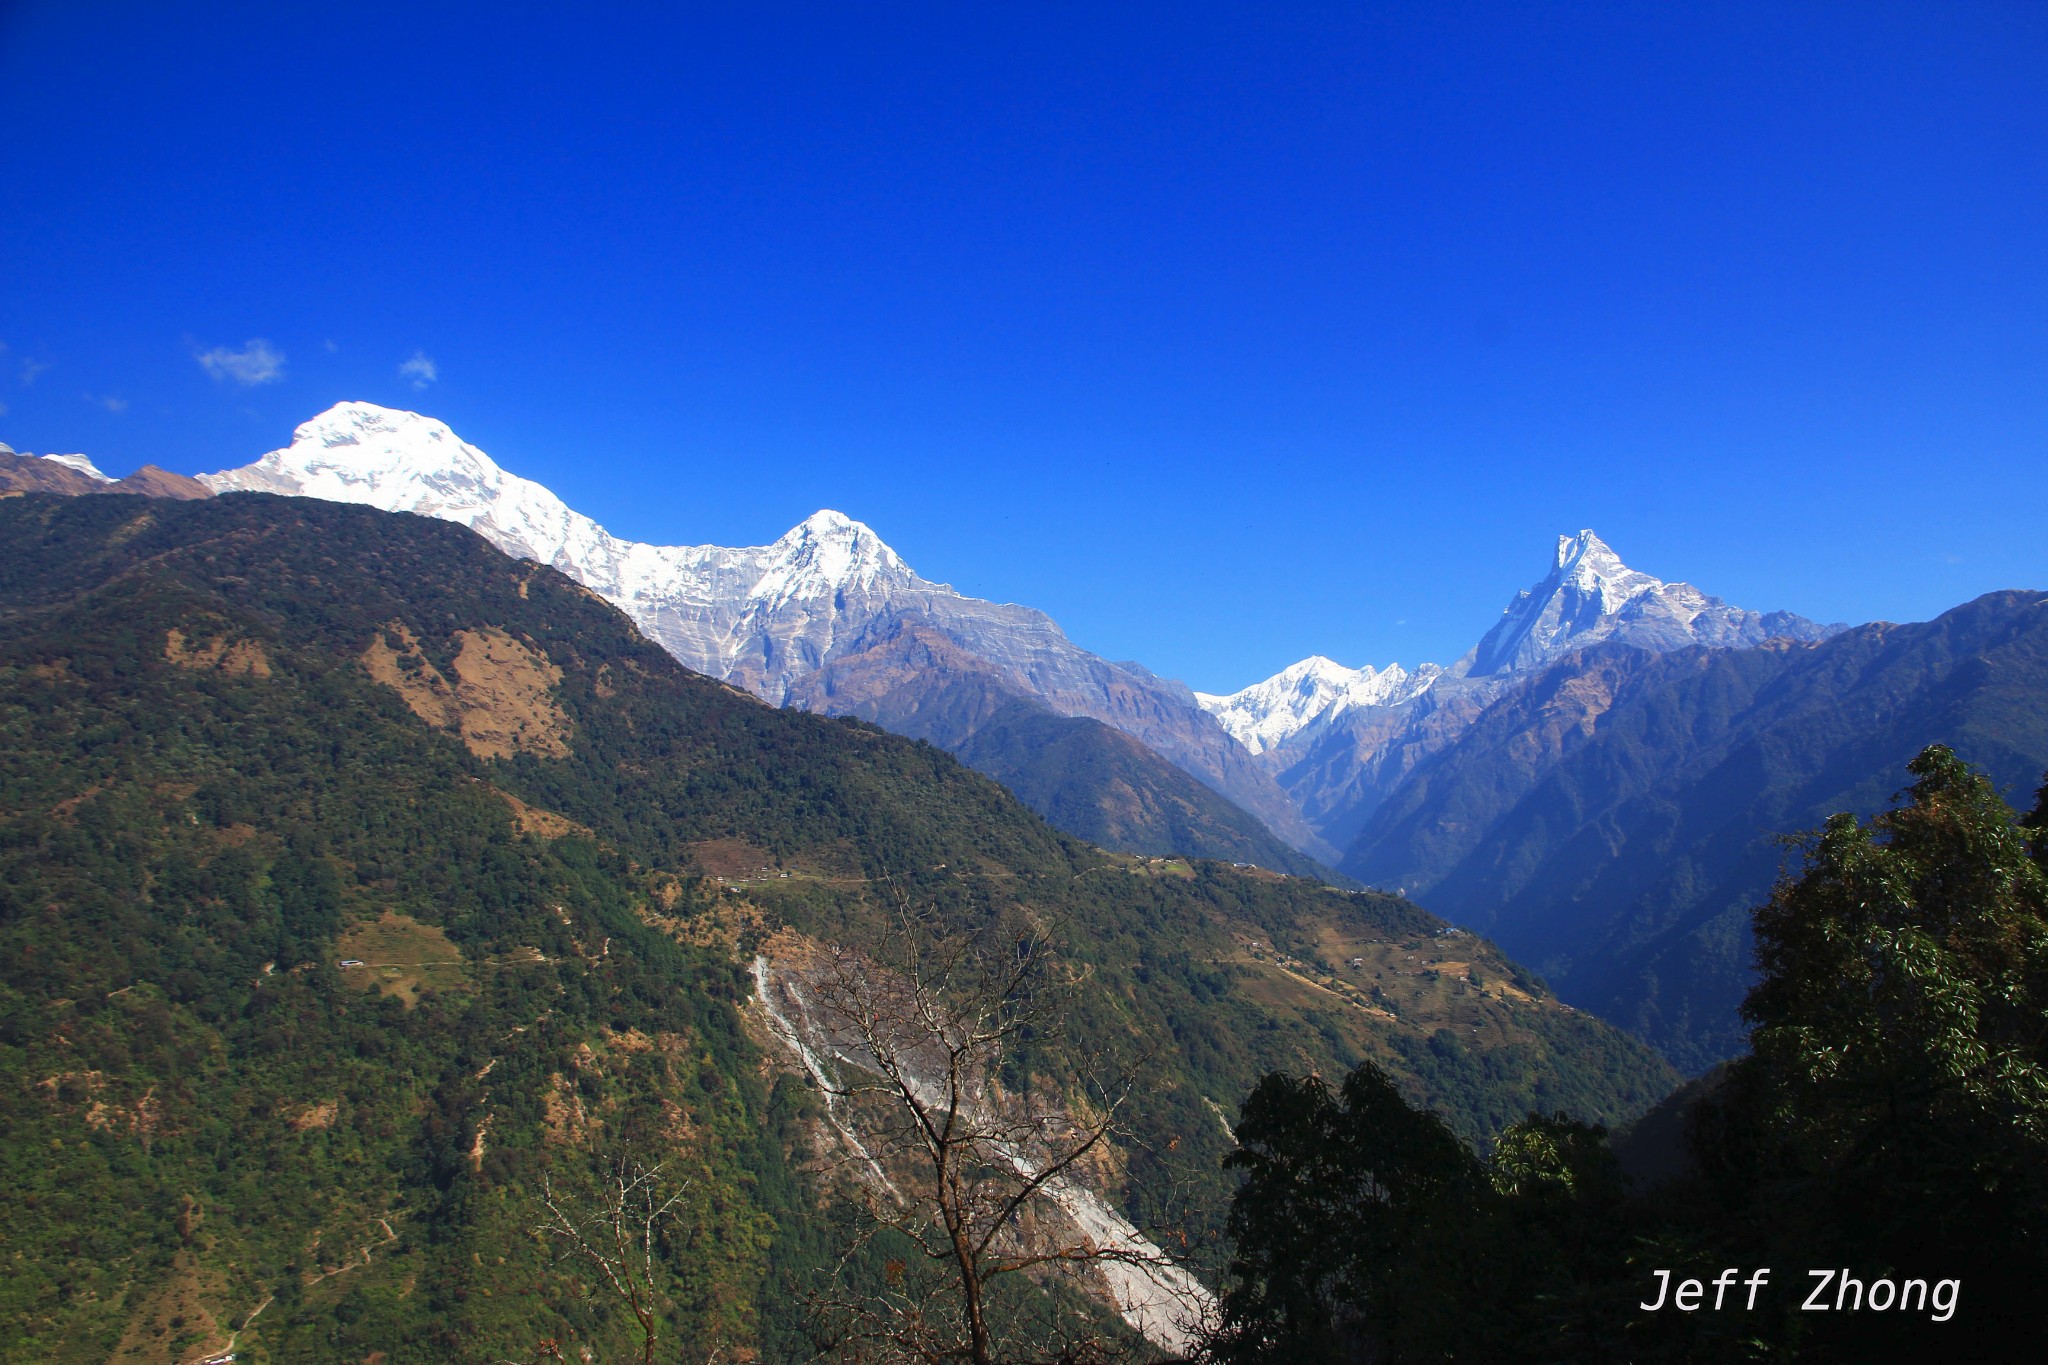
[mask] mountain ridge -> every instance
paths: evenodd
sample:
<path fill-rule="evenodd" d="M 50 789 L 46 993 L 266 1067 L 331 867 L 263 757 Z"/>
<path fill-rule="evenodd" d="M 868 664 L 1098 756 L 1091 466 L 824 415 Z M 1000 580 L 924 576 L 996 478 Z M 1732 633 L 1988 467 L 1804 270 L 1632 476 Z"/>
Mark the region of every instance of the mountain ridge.
<path fill-rule="evenodd" d="M 1501 617 L 1463 657 L 1448 667 L 1423 662 L 1411 671 L 1396 661 L 1383 669 L 1347 667 L 1315 654 L 1235 693 L 1195 695 L 1253 754 L 1271 753 L 1353 708 L 1402 705 L 1436 686 L 1453 687 L 1459 680 L 1499 678 L 1536 669 L 1570 651 L 1610 639 L 1654 651 L 1696 644 L 1743 648 L 1775 637 L 1816 641 L 1847 627 L 1823 625 L 1786 611 L 1759 613 L 1725 603 L 1686 582 L 1661 580 L 1625 565 L 1615 551 L 1591 529 L 1558 535 L 1548 576 L 1510 600 Z"/>
<path fill-rule="evenodd" d="M 1287 845 L 1328 861 L 1338 852 L 1309 829 L 1270 776 L 1196 702 L 1191 691 L 1135 667 L 1113 664 L 1073 645 L 1050 617 L 1032 608 L 964 597 L 948 585 L 922 579 L 868 527 L 840 513 L 820 510 L 767 547 L 657 546 L 618 539 L 538 484 L 511 474 L 436 419 L 366 403 L 340 403 L 295 429 L 293 442 L 243 467 L 201 477 L 213 491 L 262 491 L 410 511 L 469 526 L 505 551 L 559 568 L 620 607 L 687 667 L 745 688 L 775 705 L 822 695 L 804 682 L 878 623 L 915 616 L 997 670 L 1012 693 L 1061 715 L 1088 717 L 1129 735 L 1256 818 Z M 931 736 L 942 747 L 961 747 L 969 735 Z"/>

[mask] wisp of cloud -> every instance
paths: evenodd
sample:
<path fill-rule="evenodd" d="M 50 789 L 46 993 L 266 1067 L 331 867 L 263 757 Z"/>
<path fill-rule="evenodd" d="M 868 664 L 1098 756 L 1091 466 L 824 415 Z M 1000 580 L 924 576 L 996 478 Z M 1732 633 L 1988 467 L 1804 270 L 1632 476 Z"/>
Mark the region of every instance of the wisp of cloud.
<path fill-rule="evenodd" d="M 216 380 L 229 380 L 245 386 L 254 386 L 282 379 L 285 356 L 264 339 L 257 338 L 248 340 L 240 350 L 218 347 L 198 353 L 196 359 Z"/>
<path fill-rule="evenodd" d="M 413 355 L 398 367 L 398 373 L 411 381 L 411 386 L 416 390 L 424 390 L 438 379 L 437 367 L 434 361 L 420 350 L 416 350 Z"/>

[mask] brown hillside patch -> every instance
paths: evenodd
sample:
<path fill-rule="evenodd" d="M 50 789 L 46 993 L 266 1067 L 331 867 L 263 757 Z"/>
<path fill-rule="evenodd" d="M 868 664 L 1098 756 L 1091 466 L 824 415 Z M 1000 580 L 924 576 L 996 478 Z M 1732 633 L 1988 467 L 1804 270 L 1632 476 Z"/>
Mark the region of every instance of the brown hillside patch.
<path fill-rule="evenodd" d="M 763 875 L 774 866 L 773 854 L 738 837 L 697 842 L 687 845 L 692 863 L 707 876 L 732 878 Z"/>
<path fill-rule="evenodd" d="M 323 1130 L 332 1126 L 338 1117 L 339 1105 L 337 1099 L 326 1099 L 304 1106 L 289 1118 L 290 1126 L 296 1131 Z"/>
<path fill-rule="evenodd" d="M 457 710 L 454 692 L 437 669 L 425 657 L 412 633 L 401 623 L 395 621 L 374 637 L 360 658 L 373 680 L 395 689 L 417 717 L 439 729 L 453 729 Z M 390 643 L 394 639 L 399 643 L 397 649 Z"/>
<path fill-rule="evenodd" d="M 163 1113 L 163 1106 L 157 1097 L 157 1087 L 152 1083 L 131 1103 L 93 1098 L 87 1104 L 82 1114 L 84 1124 L 92 1130 L 133 1138 L 148 1152 L 155 1138 L 168 1132 Z"/>
<path fill-rule="evenodd" d="M 343 969 L 343 980 L 363 989 L 397 997 L 409 1009 L 416 1004 L 422 990 L 429 988 L 442 991 L 466 989 L 471 982 L 468 967 L 459 951 L 440 927 L 424 924 L 388 909 L 378 919 L 355 924 L 337 940 L 336 953 L 338 961 L 359 961 L 364 965 Z"/>
<path fill-rule="evenodd" d="M 542 1094 L 544 1139 L 549 1144 L 577 1147 L 592 1146 L 603 1125 L 602 1120 L 588 1112 L 577 1084 L 560 1073 L 552 1073 L 549 1078 L 549 1088 Z"/>
<path fill-rule="evenodd" d="M 435 728 L 457 732 L 471 751 L 482 757 L 505 758 L 524 751 L 546 757 L 567 756 L 570 720 L 551 695 L 562 673 L 540 650 L 493 627 L 457 632 L 453 684 L 427 659 L 417 640 L 402 623 L 393 622 L 373 638 L 360 659 L 373 679 L 396 690 L 414 713 Z"/>
<path fill-rule="evenodd" d="M 493 786 L 492 790 L 504 800 L 512 810 L 517 828 L 523 833 L 543 838 L 557 838 L 573 834 L 589 836 L 592 831 L 586 826 L 551 811 L 529 805 L 510 793 Z"/>
<path fill-rule="evenodd" d="M 164 656 L 170 663 L 193 670 L 216 670 L 232 676 L 270 677 L 273 671 L 266 652 L 259 642 L 248 639 L 229 641 L 224 635 L 198 644 L 174 627 L 168 631 Z"/>
<path fill-rule="evenodd" d="M 518 752 L 531 752 L 547 758 L 568 755 L 569 720 L 550 694 L 563 675 L 544 653 L 494 627 L 479 630 L 456 632 L 461 648 L 455 663 L 462 714 L 459 727 L 465 744 L 478 756 L 507 758 Z"/>
<path fill-rule="evenodd" d="M 51 807 L 51 814 L 58 818 L 68 820 L 81 805 L 98 795 L 104 790 L 104 784 L 94 783 L 76 795 L 60 800 Z"/>
<path fill-rule="evenodd" d="M 146 531 L 156 523 L 153 513 L 145 512 L 124 524 L 109 535 L 105 543 L 110 548 L 121 545 Z"/>

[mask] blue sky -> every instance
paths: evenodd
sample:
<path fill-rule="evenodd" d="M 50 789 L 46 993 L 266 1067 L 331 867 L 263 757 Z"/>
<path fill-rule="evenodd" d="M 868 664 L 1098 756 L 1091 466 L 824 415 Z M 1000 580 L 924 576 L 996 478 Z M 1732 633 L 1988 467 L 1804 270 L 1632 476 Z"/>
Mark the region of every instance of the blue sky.
<path fill-rule="evenodd" d="M 1555 534 L 1592 525 L 1635 566 L 1747 604 L 1834 619 L 1921 619 L 1987 589 L 2048 582 L 2048 4 L 2006 3 L 1157 5 L 181 6 L 11 1 L 0 17 L 0 438 L 26 450 L 84 450 L 117 475 L 147 461 L 190 472 L 248 462 L 334 400 L 357 397 L 424 410 L 625 536 L 670 542 L 762 543 L 821 505 L 867 520 L 927 577 L 1049 610 L 1082 645 L 1229 691 L 1313 651 L 1351 663 L 1453 659 L 1544 569 Z M 282 363 L 228 361 L 261 337 Z"/>

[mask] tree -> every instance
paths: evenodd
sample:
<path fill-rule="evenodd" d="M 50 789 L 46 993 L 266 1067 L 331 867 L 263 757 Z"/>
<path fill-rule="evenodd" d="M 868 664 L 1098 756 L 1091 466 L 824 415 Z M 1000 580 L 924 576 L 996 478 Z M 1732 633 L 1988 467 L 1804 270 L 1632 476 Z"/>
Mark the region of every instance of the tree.
<path fill-rule="evenodd" d="M 1752 1054 L 1737 1064 L 1722 1100 L 1700 1116 L 1700 1153 L 1730 1199 L 1749 1208 L 1761 1238 L 1831 1262 L 1931 1268 L 1948 1275 L 1970 1266 L 1987 1294 L 2000 1282 L 2018 1286 L 2047 1267 L 2039 1238 L 2048 1228 L 2048 881 L 2042 864 L 2045 803 L 2022 822 L 1988 782 L 1947 748 L 1934 745 L 1908 765 L 1914 779 L 1893 808 L 1865 824 L 1841 814 L 1803 841 L 1805 867 L 1783 881 L 1755 918 L 1760 979 L 1742 1008 L 1752 1026 Z"/>
<path fill-rule="evenodd" d="M 1123 1298 L 1149 1300 L 1157 1329 L 1171 1317 L 1198 1317 L 1207 1297 L 1198 1283 L 1114 1214 L 1086 1183 L 1091 1165 L 1108 1162 L 1138 1068 L 1074 1044 L 1064 1013 L 1080 975 L 1039 925 L 1006 919 L 975 934 L 899 907 L 894 926 L 875 951 L 837 946 L 788 990 L 809 1031 L 798 1041 L 810 1059 L 844 1146 L 837 1168 L 848 1175 L 866 1219 L 851 1251 L 884 1253 L 882 1284 L 858 1286 L 848 1257 L 822 1307 L 831 1319 L 832 1348 L 844 1354 L 992 1365 L 998 1358 L 1101 1359 L 1112 1347 L 1098 1325 L 1044 1322 L 1040 1295 L 1002 1300 L 1003 1288 L 1057 1280 L 1070 1288 L 1106 1275 Z M 1018 1304 L 1033 1301 L 1035 1341 L 1023 1343 Z"/>
<path fill-rule="evenodd" d="M 1226 1162 L 1247 1175 L 1231 1207 L 1227 1229 L 1236 1251 L 1230 1269 L 1234 1284 L 1222 1301 L 1221 1326 L 1210 1348 L 1223 1362 L 1333 1361 L 1365 1357 L 1370 1337 L 1384 1334 L 1392 1311 L 1392 1273 L 1430 1212 L 1447 1198 L 1461 1203 L 1477 1195 L 1482 1168 L 1438 1116 L 1409 1106 L 1386 1073 L 1368 1061 L 1353 1071 L 1334 1095 L 1320 1076 L 1269 1075 L 1251 1092 L 1235 1129 L 1240 1147 Z"/>
<path fill-rule="evenodd" d="M 660 1265 L 656 1248 L 675 1221 L 675 1211 L 688 1188 L 688 1181 L 664 1182 L 660 1162 L 650 1167 L 622 1151 L 611 1157 L 593 1192 L 576 1197 L 557 1190 L 549 1177 L 544 1177 L 542 1199 L 549 1216 L 536 1230 L 556 1243 L 562 1260 L 581 1261 L 593 1271 L 596 1280 L 635 1319 L 642 1336 L 641 1365 L 653 1365 L 662 1313 L 668 1301 L 666 1269 Z M 547 1338 L 536 1348 L 539 1359 L 561 1359 L 559 1342 Z"/>

